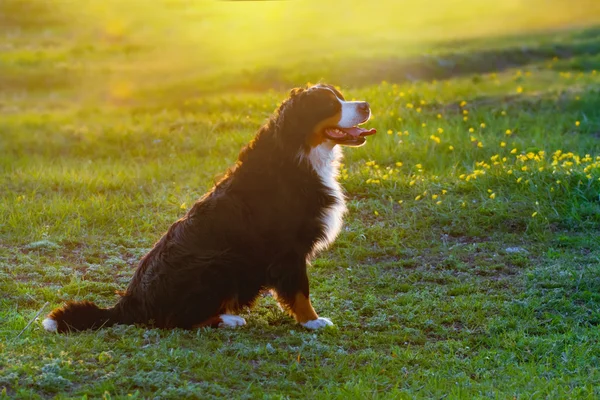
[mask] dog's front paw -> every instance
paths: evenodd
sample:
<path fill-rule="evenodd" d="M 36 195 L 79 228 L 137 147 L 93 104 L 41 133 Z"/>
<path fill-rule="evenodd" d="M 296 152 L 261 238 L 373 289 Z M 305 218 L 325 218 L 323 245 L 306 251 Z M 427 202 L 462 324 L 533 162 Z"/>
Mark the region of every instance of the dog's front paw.
<path fill-rule="evenodd" d="M 318 318 L 314 320 L 308 321 L 302 324 L 305 328 L 313 330 L 321 329 L 328 326 L 332 326 L 334 325 L 330 319 L 322 317 L 318 317 Z"/>
<path fill-rule="evenodd" d="M 240 326 L 242 326 L 246 324 L 246 320 L 243 318 L 236 315 L 224 314 L 222 314 L 218 317 L 220 317 L 221 321 L 218 325 L 219 328 L 225 327 L 228 328 L 234 328 Z"/>

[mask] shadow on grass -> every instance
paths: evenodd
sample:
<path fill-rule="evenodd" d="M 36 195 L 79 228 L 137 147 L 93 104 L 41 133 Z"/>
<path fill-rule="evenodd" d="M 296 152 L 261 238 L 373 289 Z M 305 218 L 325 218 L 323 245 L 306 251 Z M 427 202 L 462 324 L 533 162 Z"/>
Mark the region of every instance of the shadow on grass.
<path fill-rule="evenodd" d="M 501 37 L 436 43 L 427 54 L 411 58 L 394 57 L 367 59 L 344 60 L 343 64 L 336 60 L 319 61 L 318 65 L 307 63 L 296 69 L 299 71 L 315 71 L 306 73 L 295 73 L 282 69 L 275 68 L 252 71 L 244 71 L 240 77 L 231 77 L 231 85 L 240 88 L 259 90 L 267 88 L 286 88 L 292 85 L 321 79 L 353 86 L 375 84 L 384 81 L 397 82 L 419 80 L 442 80 L 467 75 L 500 72 L 507 69 L 552 60 L 556 58 L 564 63 L 568 60 L 574 60 L 564 65 L 579 65 L 579 69 L 587 69 L 600 68 L 600 59 L 594 58 L 589 62 L 590 56 L 600 55 L 600 26 L 582 29 L 523 36 Z M 584 57 L 588 62 L 577 62 Z"/>
<path fill-rule="evenodd" d="M 342 62 L 338 59 L 326 58 L 308 61 L 289 67 L 268 67 L 243 70 L 237 73 L 212 76 L 197 76 L 188 80 L 150 88 L 140 92 L 138 98 L 159 98 L 167 102 L 177 103 L 188 98 L 226 91 L 239 91 L 258 92 L 271 89 L 284 90 L 310 82 L 327 81 L 347 87 L 356 87 L 388 81 L 396 83 L 421 80 L 444 80 L 456 77 L 497 72 L 512 68 L 553 61 L 553 68 L 559 70 L 585 70 L 600 69 L 600 26 L 517 36 L 466 40 L 450 42 L 441 42 L 428 47 L 427 54 L 409 58 L 401 57 L 385 57 L 346 59 Z"/>

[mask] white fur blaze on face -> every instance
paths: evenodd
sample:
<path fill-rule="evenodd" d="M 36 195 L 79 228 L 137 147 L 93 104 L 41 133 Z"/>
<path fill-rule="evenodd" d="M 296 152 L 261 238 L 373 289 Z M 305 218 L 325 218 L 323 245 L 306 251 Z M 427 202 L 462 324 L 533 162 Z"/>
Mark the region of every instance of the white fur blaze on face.
<path fill-rule="evenodd" d="M 312 330 L 322 329 L 323 328 L 328 326 L 332 326 L 334 325 L 330 319 L 322 317 L 318 318 L 301 324 L 306 328 Z"/>
<path fill-rule="evenodd" d="M 218 323 L 218 327 L 234 328 L 240 326 L 242 326 L 246 324 L 246 320 L 243 318 L 239 316 L 227 314 L 222 314 L 218 317 L 220 317 L 222 322 Z"/>
<path fill-rule="evenodd" d="M 45 330 L 49 332 L 56 332 L 58 327 L 58 325 L 56 321 L 50 318 L 47 318 L 42 321 L 42 324 Z"/>
<path fill-rule="evenodd" d="M 341 106 L 341 116 L 338 125 L 341 128 L 349 128 L 353 127 L 370 119 L 371 114 L 369 109 L 369 114 L 367 118 L 360 112 L 360 106 L 366 103 L 358 101 L 351 101 L 349 102 L 340 100 Z"/>
<path fill-rule="evenodd" d="M 323 184 L 329 189 L 330 193 L 335 199 L 334 204 L 326 209 L 320 219 L 324 225 L 324 232 L 325 238 L 316 243 L 313 250 L 318 251 L 325 249 L 333 242 L 341 230 L 343 222 L 343 216 L 347 209 L 346 208 L 344 195 L 340 185 L 337 180 L 339 169 L 339 163 L 342 157 L 342 149 L 327 139 L 326 141 L 311 149 L 308 155 L 308 160 L 312 167 L 320 178 Z"/>

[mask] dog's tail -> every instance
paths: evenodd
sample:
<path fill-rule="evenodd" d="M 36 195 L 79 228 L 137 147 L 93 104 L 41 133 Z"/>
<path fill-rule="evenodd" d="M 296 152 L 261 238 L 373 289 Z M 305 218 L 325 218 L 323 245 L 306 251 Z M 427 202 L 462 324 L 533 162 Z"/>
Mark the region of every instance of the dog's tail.
<path fill-rule="evenodd" d="M 52 311 L 42 323 L 43 327 L 48 331 L 62 333 L 73 331 L 94 330 L 125 322 L 123 317 L 122 308 L 122 304 L 119 303 L 111 308 L 103 309 L 91 302 L 86 301 L 80 302 L 69 302 L 62 307 L 57 308 Z"/>

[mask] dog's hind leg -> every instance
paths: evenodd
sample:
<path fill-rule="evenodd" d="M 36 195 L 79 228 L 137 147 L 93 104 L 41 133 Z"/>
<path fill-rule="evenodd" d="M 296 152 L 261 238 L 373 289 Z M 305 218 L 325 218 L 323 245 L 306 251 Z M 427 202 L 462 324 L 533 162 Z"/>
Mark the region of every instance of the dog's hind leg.
<path fill-rule="evenodd" d="M 246 324 L 246 320 L 243 318 L 239 316 L 230 314 L 222 314 L 218 317 L 221 321 L 218 325 L 218 327 L 222 327 L 233 328 L 240 326 L 242 326 Z"/>
<path fill-rule="evenodd" d="M 200 323 L 192 325 L 192 329 L 207 327 L 220 328 L 234 328 L 240 326 L 246 325 L 246 320 L 240 316 L 228 314 L 222 314 L 217 316 L 212 317 Z"/>

